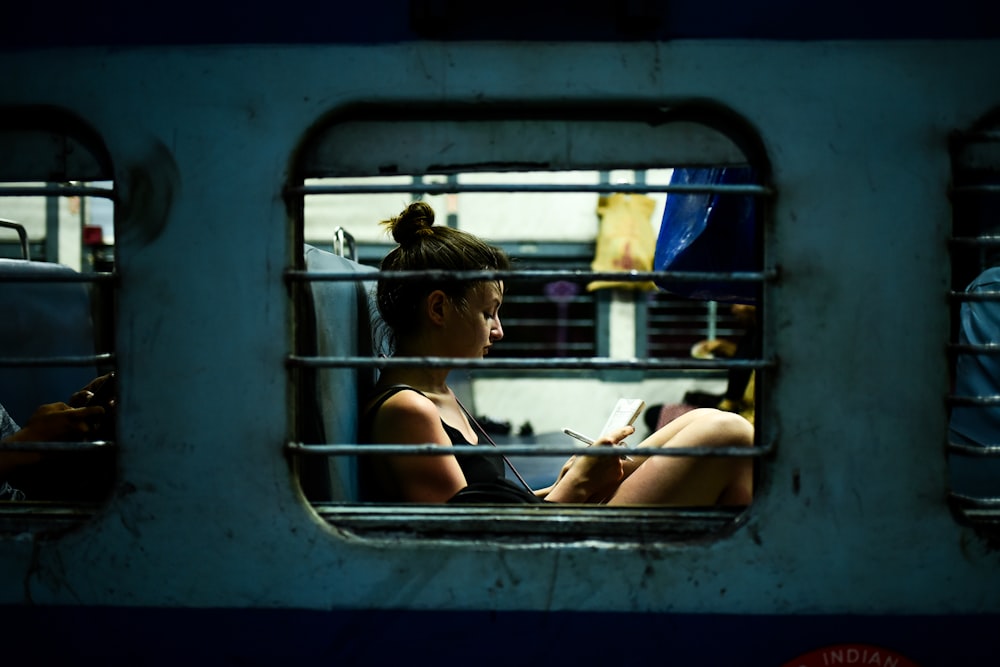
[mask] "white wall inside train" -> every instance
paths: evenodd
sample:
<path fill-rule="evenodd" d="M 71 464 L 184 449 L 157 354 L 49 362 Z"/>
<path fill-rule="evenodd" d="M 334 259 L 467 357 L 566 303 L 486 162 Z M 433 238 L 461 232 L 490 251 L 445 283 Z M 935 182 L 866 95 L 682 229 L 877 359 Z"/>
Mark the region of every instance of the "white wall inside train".
<path fill-rule="evenodd" d="M 591 378 L 554 379 L 486 379 L 475 381 L 474 396 L 477 413 L 499 421 L 509 421 L 514 432 L 528 421 L 536 433 L 552 433 L 568 427 L 588 435 L 597 436 L 619 397 L 640 398 L 646 402 L 648 411 L 658 406 L 679 403 L 686 392 L 694 390 L 720 394 L 725 390 L 726 380 L 691 377 L 678 377 L 666 379 L 635 381 L 603 381 Z M 644 437 L 645 429 L 641 422 L 636 422 L 637 436 Z"/>
<path fill-rule="evenodd" d="M 448 214 L 458 215 L 458 227 L 493 241 L 558 241 L 575 242 L 594 241 L 598 232 L 597 194 L 593 193 L 464 193 L 460 195 L 426 195 L 422 198 L 436 211 L 437 222 L 443 224 Z M 343 227 L 360 242 L 385 242 L 389 240 L 379 222 L 400 213 L 413 198 L 401 193 L 380 194 L 314 196 L 306 199 L 304 235 L 307 243 L 330 244 L 336 227 Z M 600 182 L 599 172 L 462 174 L 459 178 L 460 183 L 595 185 Z M 387 177 L 378 179 L 339 179 L 315 183 L 396 185 L 411 182 L 410 177 Z M 669 183 L 672 169 L 646 170 L 643 174 L 648 185 L 664 185 Z M 666 198 L 663 192 L 648 195 L 657 202 L 650 220 L 655 233 L 658 229 Z M 611 183 L 633 183 L 637 180 L 634 171 L 612 171 L 609 176 Z M 427 183 L 444 183 L 444 176 L 426 177 Z"/>
<path fill-rule="evenodd" d="M 29 242 L 33 244 L 49 240 L 53 235 L 53 244 L 50 250 L 55 256 L 46 258 L 80 271 L 83 263 L 82 241 L 84 225 L 93 225 L 101 228 L 104 243 L 114 243 L 113 214 L 113 203 L 109 200 L 100 198 L 71 196 L 54 198 L 57 203 L 56 219 L 49 220 L 47 197 L 4 197 L 0 202 L 0 218 L 12 221 L 24 226 Z M 17 234 L 12 230 L 0 229 L 0 242 L 17 242 Z M 103 187 L 111 187 L 109 182 L 94 184 Z M 35 186 L 40 184 L 25 184 Z"/>

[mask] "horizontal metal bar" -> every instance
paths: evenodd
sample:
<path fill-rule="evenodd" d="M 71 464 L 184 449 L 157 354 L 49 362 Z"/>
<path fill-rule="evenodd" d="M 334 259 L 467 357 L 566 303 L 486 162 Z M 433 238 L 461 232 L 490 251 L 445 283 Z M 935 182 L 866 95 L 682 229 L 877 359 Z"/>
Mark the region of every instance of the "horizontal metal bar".
<path fill-rule="evenodd" d="M 445 194 L 474 193 L 586 193 L 604 194 L 627 193 L 721 194 L 767 197 L 774 195 L 771 188 L 757 184 L 664 184 L 660 185 L 638 184 L 505 184 L 453 183 L 411 183 L 389 184 L 299 185 L 286 188 L 285 193 L 291 195 L 332 195 L 402 193 Z"/>
<path fill-rule="evenodd" d="M 78 185 L 58 185 L 47 184 L 38 186 L 12 185 L 0 185 L 0 197 L 11 196 L 25 197 L 32 196 L 56 196 L 60 197 L 71 196 L 87 196 L 114 199 L 116 193 L 112 188 Z"/>
<path fill-rule="evenodd" d="M 552 503 L 509 506 L 498 508 L 480 508 L 473 505 L 456 506 L 439 503 L 345 503 L 324 501 L 313 503 L 313 507 L 322 513 L 328 512 L 336 514 L 337 518 L 354 515 L 365 515 L 371 517 L 399 518 L 401 512 L 409 518 L 446 518 L 450 520 L 480 517 L 486 518 L 507 515 L 514 516 L 526 512 L 546 514 L 556 511 L 580 518 L 586 523 L 588 519 L 604 519 L 612 511 L 616 517 L 629 517 L 639 520 L 657 517 L 670 517 L 688 519 L 712 517 L 731 520 L 737 517 L 745 508 L 711 506 L 707 507 L 656 505 L 638 507 L 564 503 Z"/>
<path fill-rule="evenodd" d="M 989 407 L 1000 406 L 1000 395 L 980 396 L 953 396 L 947 396 L 947 404 L 953 406 L 980 407 Z"/>
<path fill-rule="evenodd" d="M 115 355 L 111 353 L 101 353 L 103 354 L 72 356 L 34 357 L 0 357 L 0 367 L 71 367 L 113 363 L 115 359 Z"/>
<path fill-rule="evenodd" d="M 996 247 L 1000 246 L 1000 236 L 994 235 L 987 235 L 983 236 L 961 237 L 953 237 L 949 239 L 949 243 L 953 245 L 966 245 L 988 247 Z"/>
<path fill-rule="evenodd" d="M 67 442 L 47 441 L 26 442 L 16 441 L 3 442 L 3 451 L 22 452 L 67 452 L 90 451 L 112 448 L 118 445 L 113 441 L 71 441 Z"/>
<path fill-rule="evenodd" d="M 560 326 L 568 328 L 585 328 L 589 330 L 596 327 L 596 322 L 591 318 L 568 318 L 561 320 L 555 317 L 545 318 L 515 318 L 507 317 L 502 320 L 506 328 L 521 327 L 553 327 Z"/>
<path fill-rule="evenodd" d="M 978 458 L 989 458 L 1000 457 L 1000 444 L 987 446 L 969 445 L 949 442 L 946 449 L 950 452 L 966 456 Z"/>
<path fill-rule="evenodd" d="M 519 549 L 532 538 L 545 545 L 554 542 L 571 543 L 596 539 L 624 544 L 676 543 L 727 530 L 741 521 L 746 507 L 617 506 L 561 503 L 469 505 L 428 504 L 316 503 L 314 507 L 321 517 L 339 530 L 366 536 L 391 536 L 395 538 L 467 540 L 480 544 L 486 534 L 493 544 L 507 543 Z"/>
<path fill-rule="evenodd" d="M 963 509 L 973 509 L 1000 510 L 1000 495 L 988 496 L 982 497 L 970 496 L 953 492 L 949 492 L 949 499 L 957 502 L 962 505 Z"/>
<path fill-rule="evenodd" d="M 948 345 L 948 350 L 954 353 L 959 354 L 983 356 L 995 356 L 1000 355 L 1000 344 L 995 343 L 981 344 L 956 343 Z"/>
<path fill-rule="evenodd" d="M 441 357 L 364 357 L 356 356 L 334 357 L 289 355 L 286 359 L 286 366 L 304 368 L 372 368 L 403 367 L 500 369 L 581 369 L 630 370 L 719 369 L 740 368 L 757 369 L 775 367 L 775 361 L 767 359 L 645 359 L 571 358 L 476 359 Z"/>
<path fill-rule="evenodd" d="M 977 184 L 973 185 L 969 185 L 955 186 L 950 189 L 950 194 L 955 195 L 986 194 L 1000 194 L 1000 185 L 994 184 Z"/>
<path fill-rule="evenodd" d="M 534 355 L 545 353 L 554 356 L 557 354 L 564 354 L 569 351 L 580 351 L 585 354 L 590 353 L 594 350 L 595 344 L 592 342 L 563 342 L 557 343 L 550 341 L 545 342 L 528 342 L 522 343 L 504 342 L 504 351 L 510 353 L 520 351 L 532 351 Z"/>
<path fill-rule="evenodd" d="M 76 272 L 70 273 L 58 272 L 46 272 L 30 274 L 26 274 L 19 272 L 9 272 L 0 267 L 0 283 L 117 283 L 120 277 L 117 272 Z M 40 265 L 44 262 L 36 262 Z"/>
<path fill-rule="evenodd" d="M 494 448 L 486 444 L 474 445 L 455 445 L 447 446 L 428 444 L 421 445 L 405 444 L 309 444 L 298 442 L 287 442 L 286 450 L 293 453 L 328 456 L 374 455 L 483 456 L 572 456 L 576 455 L 599 456 L 618 456 L 627 455 L 635 457 L 661 456 L 682 457 L 727 457 L 760 458 L 773 453 L 772 446 L 752 447 L 679 447 L 673 448 L 659 447 L 639 448 L 631 447 L 556 445 L 499 445 Z"/>
<path fill-rule="evenodd" d="M 956 292 L 954 291 L 949 293 L 949 298 L 954 301 L 959 302 L 989 302 L 1000 301 L 1000 291 L 963 292 Z"/>
<path fill-rule="evenodd" d="M 45 534 L 62 535 L 65 531 L 93 518 L 100 511 L 101 504 L 89 502 L 83 503 L 78 501 L 57 503 L 50 501 L 33 502 L 26 501 L 9 501 L 0 503 L 0 534 L 12 536 L 30 534 L 37 538 Z"/>
<path fill-rule="evenodd" d="M 677 336 L 697 334 L 703 338 L 708 338 L 708 325 L 704 323 L 698 323 L 693 326 L 663 326 L 658 322 L 653 325 L 646 327 L 647 336 L 650 337 L 666 335 L 673 336 Z M 724 332 L 717 330 L 715 338 L 720 338 Z"/>
<path fill-rule="evenodd" d="M 285 271 L 286 280 L 294 282 L 330 282 L 343 281 L 366 282 L 377 280 L 403 280 L 413 278 L 428 280 L 465 280 L 469 281 L 526 280 L 540 281 L 561 279 L 585 282 L 592 281 L 642 282 L 655 281 L 700 282 L 758 282 L 772 280 L 777 277 L 777 271 L 773 269 L 755 272 L 709 272 L 675 271 L 644 272 L 636 271 L 610 272 L 599 272 L 583 270 L 501 270 L 453 271 L 427 270 L 413 271 L 379 271 L 363 272 L 345 271 L 315 272 L 290 269 Z"/>
<path fill-rule="evenodd" d="M 506 296 L 505 304 L 528 305 L 536 305 L 551 306 L 557 303 L 552 297 L 541 295 L 533 295 L 514 294 Z M 581 294 L 564 299 L 561 297 L 558 303 L 569 305 L 590 304 L 594 301 L 592 295 L 588 294 Z"/>

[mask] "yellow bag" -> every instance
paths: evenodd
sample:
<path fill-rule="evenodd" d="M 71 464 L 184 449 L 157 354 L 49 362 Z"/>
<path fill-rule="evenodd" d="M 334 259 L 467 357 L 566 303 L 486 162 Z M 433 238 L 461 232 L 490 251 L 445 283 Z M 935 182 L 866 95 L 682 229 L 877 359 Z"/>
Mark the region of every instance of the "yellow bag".
<path fill-rule="evenodd" d="M 632 271 L 647 272 L 652 270 L 656 241 L 651 222 L 651 216 L 655 207 L 655 201 L 647 196 L 635 194 L 614 194 L 599 197 L 597 211 L 601 220 L 597 239 L 595 257 L 591 265 L 592 270 L 599 272 L 627 272 Z M 652 281 L 637 282 L 615 281 L 592 281 L 588 286 L 588 291 L 607 288 L 653 290 L 657 289 Z"/>
<path fill-rule="evenodd" d="M 718 409 L 730 412 L 736 412 L 753 424 L 755 419 L 755 370 L 750 376 L 747 387 L 740 401 L 738 402 L 723 398 L 718 405 Z"/>

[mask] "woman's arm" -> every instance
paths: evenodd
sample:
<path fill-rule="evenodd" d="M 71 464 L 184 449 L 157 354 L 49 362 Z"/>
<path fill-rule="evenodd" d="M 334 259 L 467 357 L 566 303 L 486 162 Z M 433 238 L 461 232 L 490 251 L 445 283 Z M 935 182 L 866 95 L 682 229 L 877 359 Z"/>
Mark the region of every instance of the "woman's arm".
<path fill-rule="evenodd" d="M 450 447 L 452 443 L 442 425 L 437 407 L 426 397 L 414 391 L 402 391 L 388 399 L 379 410 L 373 422 L 372 436 L 375 443 L 386 444 L 432 444 Z M 404 455 L 384 457 L 394 477 L 400 485 L 400 496 L 408 502 L 444 503 L 467 484 L 455 455 Z"/>

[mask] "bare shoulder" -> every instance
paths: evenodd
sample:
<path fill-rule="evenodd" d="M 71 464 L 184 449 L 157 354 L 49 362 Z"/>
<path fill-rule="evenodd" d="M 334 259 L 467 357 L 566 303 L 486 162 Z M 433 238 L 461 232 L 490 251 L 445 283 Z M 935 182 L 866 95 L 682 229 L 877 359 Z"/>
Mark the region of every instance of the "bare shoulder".
<path fill-rule="evenodd" d="M 373 435 L 376 441 L 387 443 L 432 443 L 451 444 L 441 425 L 441 417 L 437 406 L 427 397 L 416 391 L 405 390 L 394 394 L 383 403 L 375 416 L 373 423 Z"/>
<path fill-rule="evenodd" d="M 396 393 L 384 401 L 379 411 L 379 416 L 386 415 L 396 418 L 405 417 L 417 418 L 440 419 L 437 407 L 431 399 L 416 390 L 403 390 Z"/>

